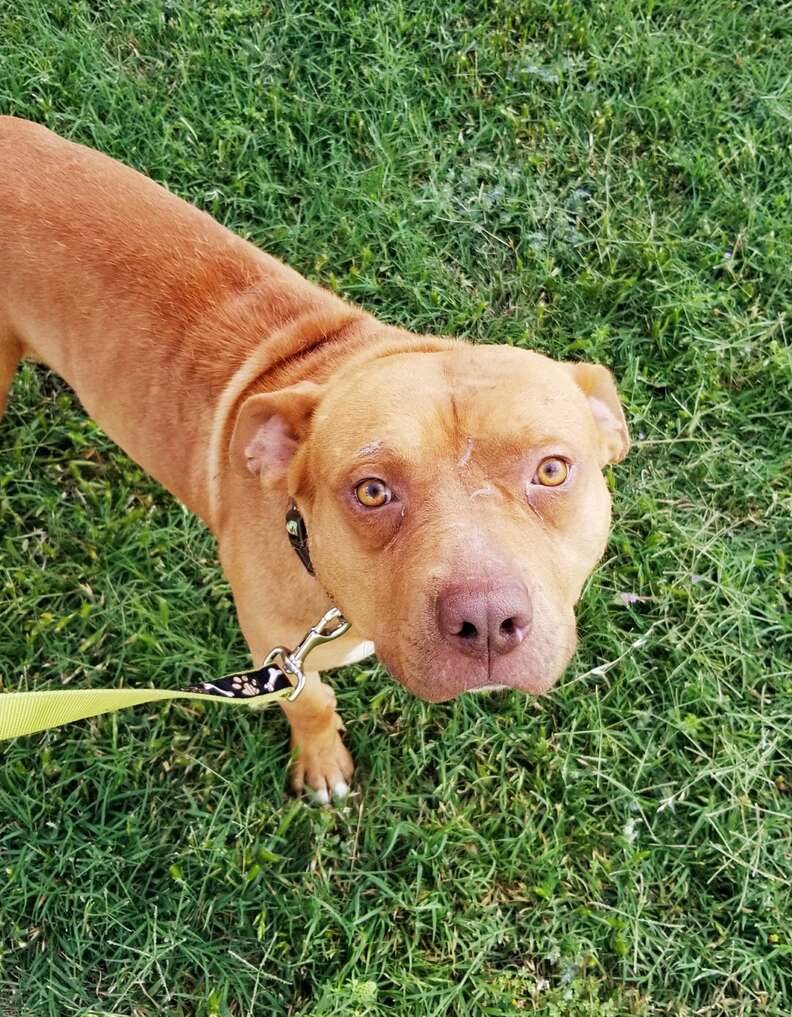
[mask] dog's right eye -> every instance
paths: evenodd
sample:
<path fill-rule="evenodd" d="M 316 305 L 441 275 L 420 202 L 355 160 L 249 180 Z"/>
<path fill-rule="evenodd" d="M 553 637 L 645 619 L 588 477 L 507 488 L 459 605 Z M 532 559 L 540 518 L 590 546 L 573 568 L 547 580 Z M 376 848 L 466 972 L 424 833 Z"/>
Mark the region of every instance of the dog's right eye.
<path fill-rule="evenodd" d="M 567 479 L 569 472 L 569 467 L 567 462 L 559 457 L 553 456 L 543 459 L 538 467 L 532 483 L 547 487 L 557 487 L 563 484 Z"/>
<path fill-rule="evenodd" d="M 377 478 L 367 478 L 355 486 L 355 495 L 358 502 L 366 508 L 377 508 L 382 507 L 390 502 L 392 498 L 392 492 L 385 482 Z"/>

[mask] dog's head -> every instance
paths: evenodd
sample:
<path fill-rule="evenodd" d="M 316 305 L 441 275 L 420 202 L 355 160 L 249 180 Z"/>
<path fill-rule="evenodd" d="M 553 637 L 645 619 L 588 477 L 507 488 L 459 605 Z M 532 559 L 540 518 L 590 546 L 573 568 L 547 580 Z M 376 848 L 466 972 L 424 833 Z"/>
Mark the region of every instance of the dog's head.
<path fill-rule="evenodd" d="M 356 629 L 376 644 L 378 654 L 394 676 L 423 700 L 441 701 L 471 690 L 503 685 L 539 694 L 553 686 L 571 657 L 576 642 L 574 608 L 584 582 L 605 549 L 610 519 L 610 499 L 601 468 L 624 458 L 630 439 L 611 373 L 598 365 L 559 363 L 538 354 L 507 347 L 478 347 L 461 343 L 436 352 L 402 352 L 365 361 L 321 386 L 308 382 L 278 392 L 250 397 L 240 410 L 231 450 L 267 486 L 283 473 L 307 523 L 312 558 L 319 581 Z"/>

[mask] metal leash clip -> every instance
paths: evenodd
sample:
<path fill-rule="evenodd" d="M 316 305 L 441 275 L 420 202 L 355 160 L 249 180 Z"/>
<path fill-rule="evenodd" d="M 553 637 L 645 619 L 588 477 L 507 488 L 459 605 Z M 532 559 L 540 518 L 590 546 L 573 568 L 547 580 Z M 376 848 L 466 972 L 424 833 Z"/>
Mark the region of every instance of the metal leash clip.
<path fill-rule="evenodd" d="M 274 666 L 276 661 L 280 660 L 279 666 L 284 673 L 296 682 L 291 693 L 287 697 L 287 702 L 294 702 L 305 686 L 306 678 L 303 669 L 304 660 L 313 649 L 339 637 L 349 630 L 350 624 L 337 608 L 331 608 L 315 626 L 311 627 L 300 643 L 291 651 L 284 647 L 279 646 L 270 651 L 262 667 Z"/>
<path fill-rule="evenodd" d="M 334 608 L 326 613 L 293 650 L 278 646 L 271 650 L 262 664 L 258 667 L 187 687 L 183 692 L 217 696 L 227 699 L 244 699 L 251 709 L 262 709 L 276 698 L 293 702 L 305 687 L 306 679 L 303 669 L 305 658 L 315 647 L 335 639 L 347 632 L 351 626 L 338 609 Z"/>

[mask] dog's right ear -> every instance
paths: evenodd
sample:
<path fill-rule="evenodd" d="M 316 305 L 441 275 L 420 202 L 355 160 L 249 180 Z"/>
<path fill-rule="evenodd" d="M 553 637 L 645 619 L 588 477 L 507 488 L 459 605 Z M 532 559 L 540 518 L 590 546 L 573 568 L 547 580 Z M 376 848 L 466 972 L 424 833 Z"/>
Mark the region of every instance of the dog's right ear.
<path fill-rule="evenodd" d="M 230 445 L 231 465 L 240 476 L 284 476 L 300 443 L 307 434 L 312 415 L 321 395 L 321 387 L 311 382 L 302 382 L 294 386 L 271 393 L 250 396 L 239 410 Z"/>

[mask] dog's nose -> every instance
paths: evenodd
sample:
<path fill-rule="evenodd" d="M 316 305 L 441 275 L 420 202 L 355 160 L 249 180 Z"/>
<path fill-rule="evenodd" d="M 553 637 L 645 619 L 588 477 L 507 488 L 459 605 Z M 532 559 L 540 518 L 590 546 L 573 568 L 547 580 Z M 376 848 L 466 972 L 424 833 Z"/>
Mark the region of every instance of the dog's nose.
<path fill-rule="evenodd" d="M 450 587 L 440 595 L 437 602 L 439 627 L 444 638 L 459 651 L 471 657 L 481 658 L 491 655 L 504 655 L 515 649 L 523 640 L 530 629 L 531 619 L 531 602 L 526 588 L 521 583 L 511 582 L 503 585 L 478 584 Z"/>

